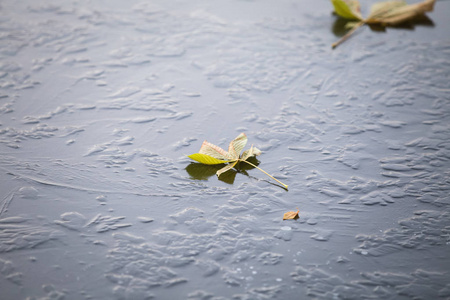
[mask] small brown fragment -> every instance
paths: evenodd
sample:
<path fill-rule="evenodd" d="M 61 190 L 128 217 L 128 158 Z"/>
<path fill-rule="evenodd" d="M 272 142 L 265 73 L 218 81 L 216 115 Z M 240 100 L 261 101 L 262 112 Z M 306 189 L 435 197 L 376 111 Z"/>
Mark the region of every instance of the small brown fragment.
<path fill-rule="evenodd" d="M 290 211 L 285 213 L 283 217 L 283 220 L 294 219 L 298 219 L 299 217 L 299 210 L 295 211 L 297 212 L 293 211 Z"/>

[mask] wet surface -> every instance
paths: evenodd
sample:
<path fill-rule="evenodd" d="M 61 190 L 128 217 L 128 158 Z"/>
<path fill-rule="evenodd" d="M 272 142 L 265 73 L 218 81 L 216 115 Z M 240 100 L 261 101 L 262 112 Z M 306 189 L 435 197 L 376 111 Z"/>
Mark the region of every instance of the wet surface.
<path fill-rule="evenodd" d="M 364 28 L 333 52 L 330 47 L 340 33 L 328 1 L 216 1 L 210 3 L 186 1 L 77 1 L 3 1 L 0 5 L 0 285 L 1 299 L 304 299 L 450 299 L 450 41 L 448 37 L 450 1 L 437 1 L 435 12 L 428 14 L 435 26 L 415 26 L 414 30 L 388 29 L 384 34 Z M 214 174 L 218 168 L 193 164 L 185 155 L 197 152 L 204 138 L 223 147 L 241 132 L 247 133 L 250 143 L 262 149 L 259 166 L 290 186 L 288 193 L 255 168 L 241 168 L 218 180 Z M 282 221 L 284 212 L 300 209 L 299 219 Z"/>

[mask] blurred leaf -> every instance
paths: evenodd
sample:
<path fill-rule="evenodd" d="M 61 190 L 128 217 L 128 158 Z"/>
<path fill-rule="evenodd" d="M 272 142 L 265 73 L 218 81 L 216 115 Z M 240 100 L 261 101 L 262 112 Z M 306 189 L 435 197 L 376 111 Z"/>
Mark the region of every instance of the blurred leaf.
<path fill-rule="evenodd" d="M 384 1 L 386 2 L 381 2 L 373 4 L 370 10 L 369 14 L 368 19 L 374 18 L 381 17 L 385 14 L 390 12 L 391 11 L 395 10 L 400 7 L 406 6 L 408 4 L 404 1 Z"/>
<path fill-rule="evenodd" d="M 365 21 L 366 24 L 379 24 L 383 26 L 394 26 L 399 24 L 421 16 L 427 12 L 432 11 L 434 7 L 435 0 L 425 0 L 424 2 L 413 4 L 408 5 L 403 1 L 392 1 L 382 2 L 378 3 L 373 6 L 370 14 Z"/>
<path fill-rule="evenodd" d="M 332 4 L 333 4 L 335 13 L 341 17 L 350 20 L 361 20 L 363 19 L 360 13 L 360 9 L 359 2 L 356 0 L 331 0 Z"/>
<path fill-rule="evenodd" d="M 346 26 L 350 21 L 340 17 L 339 17 L 334 20 L 334 21 L 331 29 L 334 35 L 338 37 L 341 37 L 345 35 L 349 30 Z"/>
<path fill-rule="evenodd" d="M 355 27 L 359 26 L 360 22 L 348 21 L 347 23 L 346 21 L 345 28 L 350 29 L 351 29 Z"/>
<path fill-rule="evenodd" d="M 331 0 L 336 14 L 342 18 L 351 21 L 345 26 L 352 29 L 338 41 L 332 44 L 333 49 L 350 37 L 357 29 L 363 25 L 378 26 L 384 27 L 389 26 L 397 26 L 406 22 L 417 21 L 415 20 L 421 21 L 426 12 L 433 11 L 436 0 L 424 0 L 422 3 L 408 4 L 404 1 L 398 0 L 381 2 L 374 4 L 371 8 L 369 16 L 365 19 L 360 16 L 359 11 L 359 4 L 357 0 Z"/>

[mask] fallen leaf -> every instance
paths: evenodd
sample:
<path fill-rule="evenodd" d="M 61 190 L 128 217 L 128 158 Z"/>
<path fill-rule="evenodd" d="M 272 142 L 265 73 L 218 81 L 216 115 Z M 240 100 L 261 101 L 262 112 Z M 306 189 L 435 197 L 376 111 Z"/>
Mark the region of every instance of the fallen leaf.
<path fill-rule="evenodd" d="M 408 5 L 403 1 L 390 1 L 378 3 L 373 6 L 370 14 L 365 21 L 366 24 L 372 24 L 384 26 L 394 26 L 415 18 L 420 16 L 428 12 L 433 11 L 435 0 L 425 0 L 424 2 L 413 4 Z"/>
<path fill-rule="evenodd" d="M 358 20 L 362 21 L 363 19 L 360 13 L 360 9 L 359 2 L 356 0 L 331 0 L 332 3 L 336 14 L 346 19 L 351 20 Z"/>
<path fill-rule="evenodd" d="M 405 22 L 410 21 L 423 16 L 427 12 L 433 11 L 436 0 L 424 0 L 422 3 L 408 4 L 404 1 L 395 0 L 382 2 L 374 4 L 371 8 L 369 15 L 365 20 L 359 13 L 359 4 L 357 0 L 331 0 L 334 8 L 334 12 L 339 16 L 350 21 L 347 27 L 353 28 L 338 41 L 332 44 L 332 48 L 336 48 L 340 44 L 350 37 L 356 29 L 366 24 L 369 25 L 376 25 L 384 27 L 389 26 L 395 26 Z"/>
<path fill-rule="evenodd" d="M 196 153 L 189 156 L 192 159 L 201 163 L 209 165 L 214 165 L 218 164 L 227 163 L 228 161 L 229 160 L 224 160 L 218 159 L 212 156 L 205 154 L 200 153 Z"/>
<path fill-rule="evenodd" d="M 251 157 L 260 155 L 261 151 L 252 145 L 250 149 L 242 152 L 247 143 L 247 136 L 243 133 L 242 133 L 229 143 L 228 152 L 216 145 L 210 143 L 205 140 L 202 145 L 198 153 L 192 154 L 188 156 L 190 158 L 203 164 L 212 165 L 227 163 L 228 164 L 216 172 L 217 177 L 230 170 L 239 162 L 244 162 L 261 171 L 282 185 L 286 189 L 289 187 L 286 185 L 255 165 L 246 160 Z"/>
<path fill-rule="evenodd" d="M 298 219 L 299 217 L 299 211 L 298 209 L 295 213 L 295 211 L 291 211 L 284 213 L 283 220 L 294 219 Z"/>
<path fill-rule="evenodd" d="M 246 160 L 251 157 L 254 156 L 259 156 L 261 153 L 261 151 L 252 145 L 250 149 L 243 152 L 242 155 L 242 160 Z"/>

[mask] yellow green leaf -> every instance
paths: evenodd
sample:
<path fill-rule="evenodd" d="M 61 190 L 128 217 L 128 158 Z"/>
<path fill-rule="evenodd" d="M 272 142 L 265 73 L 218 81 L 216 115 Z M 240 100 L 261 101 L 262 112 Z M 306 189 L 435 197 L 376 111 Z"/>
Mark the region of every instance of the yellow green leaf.
<path fill-rule="evenodd" d="M 359 2 L 354 0 L 331 0 L 332 4 L 333 4 L 335 13 L 341 17 L 350 20 L 361 20 L 363 19 L 359 12 Z"/>
<path fill-rule="evenodd" d="M 204 164 L 211 165 L 220 164 L 230 162 L 227 160 L 221 160 L 205 154 L 200 153 L 196 153 L 188 156 L 190 158 L 194 160 Z"/>

